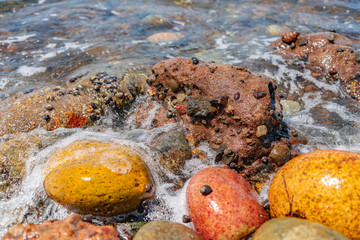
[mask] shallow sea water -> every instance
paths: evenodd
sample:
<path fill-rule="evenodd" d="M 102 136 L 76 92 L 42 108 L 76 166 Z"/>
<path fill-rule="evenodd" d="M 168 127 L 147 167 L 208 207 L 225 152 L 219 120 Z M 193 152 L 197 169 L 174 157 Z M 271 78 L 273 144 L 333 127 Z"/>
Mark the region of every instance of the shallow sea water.
<path fill-rule="evenodd" d="M 205 61 L 213 61 L 246 67 L 251 71 L 260 72 L 274 79 L 278 84 L 278 92 L 300 103 L 302 110 L 293 114 L 284 111 L 284 120 L 308 138 L 309 144 L 297 146 L 302 153 L 318 149 L 340 149 L 360 152 L 360 104 L 346 96 L 338 83 L 329 83 L 314 79 L 309 71 L 302 68 L 301 63 L 292 68 L 270 48 L 270 43 L 278 38 L 278 34 L 271 34 L 270 29 L 280 30 L 293 29 L 303 32 L 335 30 L 353 40 L 356 48 L 360 51 L 360 2 L 356 0 L 291 0 L 287 1 L 273 0 L 235 1 L 203 0 L 106 0 L 101 1 L 79 0 L 58 1 L 52 0 L 15 1 L 10 5 L 5 1 L 0 1 L 0 98 L 5 98 L 22 91 L 28 91 L 46 86 L 64 84 L 68 79 L 93 67 L 110 71 L 139 65 L 150 67 L 160 60 L 178 56 L 195 56 Z M 150 160 L 156 157 L 147 145 L 157 133 L 175 128 L 171 125 L 148 131 L 150 120 L 143 123 L 143 129 L 135 129 L 130 118 L 122 126 L 114 128 L 104 119 L 101 126 L 95 126 L 88 129 L 59 129 L 49 134 L 40 129 L 23 135 L 24 139 L 32 134 L 52 135 L 56 139 L 55 143 L 40 151 L 34 152 L 27 160 L 27 175 L 16 193 L 9 199 L 0 199 L 0 236 L 4 235 L 8 228 L 17 223 L 27 222 L 38 223 L 46 220 L 66 217 L 71 213 L 49 200 L 44 193 L 42 167 L 49 155 L 58 149 L 78 139 L 87 138 L 105 139 L 113 141 L 131 140 L 149 165 L 158 184 L 157 195 L 148 212 L 146 219 L 166 219 L 181 222 L 182 215 L 186 213 L 184 190 L 171 191 L 172 184 L 163 179 L 177 180 L 178 176 L 173 175 Z M 215 164 L 214 155 L 205 142 L 200 148 L 208 153 L 208 161 L 193 159 L 185 164 L 184 175 L 188 178 L 201 169 Z M 184 36 L 176 42 L 152 43 L 146 39 L 157 32 L 179 33 Z M 304 84 L 311 83 L 320 89 L 316 92 L 299 94 Z M 331 112 L 326 121 L 311 109 L 319 106 Z M 144 216 L 134 214 L 131 219 L 140 219 Z M 326 97 L 330 92 L 336 97 Z M 129 216 L 119 217 L 118 221 Z"/>

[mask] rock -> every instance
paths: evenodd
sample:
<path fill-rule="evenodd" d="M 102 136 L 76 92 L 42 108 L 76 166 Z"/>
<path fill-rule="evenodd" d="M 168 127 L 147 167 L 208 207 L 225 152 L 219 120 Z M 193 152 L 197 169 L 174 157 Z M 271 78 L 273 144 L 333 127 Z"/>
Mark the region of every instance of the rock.
<path fill-rule="evenodd" d="M 304 61 L 307 68 L 314 72 L 312 74 L 320 80 L 324 77 L 332 81 L 339 80 L 348 94 L 355 100 L 360 101 L 360 64 L 358 54 L 351 40 L 339 34 L 331 32 L 316 33 L 301 35 L 298 34 L 294 31 L 289 31 L 284 34 L 280 40 L 274 42 L 272 46 L 277 48 L 283 57 L 289 59 L 299 59 Z"/>
<path fill-rule="evenodd" d="M 105 73 L 100 73 L 87 79 L 84 74 L 71 78 L 67 86 L 63 87 L 48 87 L 25 94 L 21 94 L 5 100 L 1 101 L 0 114 L 0 135 L 22 132 L 27 132 L 37 128 L 43 128 L 50 131 L 60 127 L 70 128 L 85 127 L 91 124 L 100 118 L 106 110 L 111 109 L 121 114 L 126 107 L 132 102 L 137 95 L 145 92 L 146 82 L 146 76 L 140 72 L 137 73 L 130 69 L 120 76 L 111 76 Z"/>
<path fill-rule="evenodd" d="M 34 154 L 38 151 L 55 142 L 61 134 L 56 134 L 48 135 L 50 134 L 38 133 L 26 134 L 20 133 L 22 134 L 15 134 L 0 138 L 0 157 L 1 161 L 0 166 L 0 198 L 3 199 L 9 198 L 14 193 L 17 188 L 16 187 L 20 185 L 23 179 L 26 175 L 25 164 L 26 166 L 26 159 L 30 156 Z"/>
<path fill-rule="evenodd" d="M 336 231 L 321 224 L 301 219 L 295 218 L 275 218 L 263 224 L 254 234 L 252 238 L 254 240 L 301 240 L 305 239 L 310 240 L 327 240 L 331 239 L 336 240 L 345 240 L 349 239 Z"/>
<path fill-rule="evenodd" d="M 268 214 L 259 203 L 259 197 L 255 191 L 245 179 L 232 170 L 226 167 L 211 167 L 200 171 L 191 179 L 187 189 L 187 203 L 189 212 L 189 216 L 194 225 L 196 230 L 201 234 L 204 239 L 214 240 L 219 239 L 240 239 L 252 232 L 268 219 Z"/>
<path fill-rule="evenodd" d="M 135 155 L 130 147 L 91 140 L 81 140 L 73 143 L 59 151 L 49 159 L 45 170 L 46 179 L 45 177 L 44 185 L 47 195 L 56 202 L 62 205 L 72 211 L 83 214 L 89 214 L 97 216 L 113 216 L 134 211 L 139 208 L 140 204 L 144 201 L 153 197 L 155 190 L 155 186 L 150 173 L 146 165 L 139 156 Z"/>
<path fill-rule="evenodd" d="M 280 103 L 282 107 L 283 112 L 286 113 L 294 114 L 298 113 L 301 109 L 301 107 L 299 103 L 295 101 L 282 99 L 280 102 Z"/>
<path fill-rule="evenodd" d="M 136 234 L 132 240 L 173 240 L 171 239 L 178 240 L 201 240 L 202 238 L 193 230 L 181 224 L 167 221 L 153 221 L 144 225 Z"/>
<path fill-rule="evenodd" d="M 180 169 L 184 164 L 186 160 L 190 159 L 192 155 L 190 146 L 187 142 L 185 135 L 179 131 L 172 131 L 163 134 L 153 140 L 152 145 L 160 151 L 164 156 L 160 163 L 168 168 L 172 172 L 176 174 L 180 173 Z"/>
<path fill-rule="evenodd" d="M 212 63 L 205 63 L 195 58 L 180 57 L 159 62 L 152 69 L 153 74 L 149 81 L 150 86 L 149 91 L 150 96 L 156 99 L 168 112 L 172 112 L 179 123 L 184 124 L 187 132 L 186 136 L 190 144 L 198 145 L 201 141 L 209 141 L 212 146 L 220 151 L 216 160 L 222 160 L 227 164 L 235 165 L 238 170 L 244 169 L 249 178 L 257 173 L 258 166 L 252 165 L 263 157 L 269 155 L 273 145 L 283 137 L 286 137 L 286 128 L 282 121 L 282 115 L 279 99 L 275 91 L 276 87 L 272 80 L 262 75 L 251 73 L 243 68 L 229 65 Z M 222 153 L 223 149 L 229 149 L 229 154 Z M 233 155 L 229 161 L 228 155 Z M 156 116 L 156 120 L 162 116 Z M 160 120 L 156 122 L 165 122 Z"/>
<path fill-rule="evenodd" d="M 148 37 L 147 40 L 153 43 L 170 42 L 177 41 L 184 37 L 183 36 L 181 33 L 165 32 L 158 32 L 160 33 L 156 33 Z"/>
<path fill-rule="evenodd" d="M 271 25 L 266 28 L 267 32 L 272 36 L 279 36 L 284 32 L 288 29 L 287 28 L 283 26 L 277 25 L 273 24 L 275 25 Z"/>
<path fill-rule="evenodd" d="M 90 223 L 82 221 L 80 215 L 74 214 L 62 220 L 56 220 L 46 221 L 40 224 L 35 225 L 33 224 L 25 224 L 19 225 L 13 228 L 6 233 L 2 240 L 11 240 L 34 239 L 32 238 L 41 239 L 48 239 L 71 240 L 96 239 L 118 240 L 119 238 L 118 233 L 115 227 L 110 225 L 102 226 L 96 226 Z"/>
<path fill-rule="evenodd" d="M 276 174 L 270 186 L 269 194 L 270 208 L 272 217 L 277 217 L 294 216 L 321 223 L 340 232 L 351 239 L 360 239 L 360 235 L 358 211 L 360 202 L 360 196 L 357 194 L 360 190 L 356 180 L 360 178 L 360 154 L 352 152 L 333 150 L 320 150 L 301 155 L 293 159 L 283 166 Z"/>

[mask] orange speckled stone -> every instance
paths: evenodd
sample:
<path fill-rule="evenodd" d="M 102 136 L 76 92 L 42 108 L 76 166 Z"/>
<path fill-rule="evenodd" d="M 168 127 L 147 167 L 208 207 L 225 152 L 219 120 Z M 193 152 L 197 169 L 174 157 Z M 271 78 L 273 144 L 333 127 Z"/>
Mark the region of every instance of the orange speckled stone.
<path fill-rule="evenodd" d="M 129 147 L 121 145 L 95 141 L 91 140 L 81 140 L 73 143 L 62 149 L 49 159 L 45 171 L 46 177 L 44 183 L 45 190 L 50 198 L 72 211 L 83 214 L 89 214 L 99 216 L 113 216 L 133 211 L 137 209 L 143 200 L 152 198 L 155 191 L 155 187 L 150 173 L 146 165 L 141 158 L 133 153 Z"/>
<path fill-rule="evenodd" d="M 257 193 L 245 179 L 237 173 L 226 167 L 210 167 L 198 172 L 191 180 L 187 189 L 187 201 L 190 218 L 196 229 L 202 236 L 205 240 L 238 240 L 252 232 L 268 219 L 268 215 L 259 203 Z M 211 186 L 212 192 L 207 195 L 201 194 L 200 189 L 205 185 Z"/>
<path fill-rule="evenodd" d="M 293 159 L 284 165 L 276 174 L 270 186 L 269 198 L 272 217 L 295 216 L 321 223 L 340 232 L 351 239 L 360 239 L 360 186 L 358 182 L 360 178 L 360 154 L 352 152 L 335 150 L 320 150 L 301 155 Z"/>

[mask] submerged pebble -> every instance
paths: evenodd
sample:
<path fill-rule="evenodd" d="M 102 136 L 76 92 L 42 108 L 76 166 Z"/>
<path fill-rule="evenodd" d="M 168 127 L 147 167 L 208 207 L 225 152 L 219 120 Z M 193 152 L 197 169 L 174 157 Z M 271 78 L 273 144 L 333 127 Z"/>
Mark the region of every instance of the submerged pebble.
<path fill-rule="evenodd" d="M 278 218 L 272 219 L 261 226 L 254 234 L 252 238 L 254 240 L 312 240 L 345 240 L 349 239 L 336 231 L 321 224 L 301 219 L 295 218 L 286 217 L 284 218 Z"/>
<path fill-rule="evenodd" d="M 167 221 L 154 221 L 144 225 L 135 235 L 133 240 L 202 240 L 201 236 L 193 230 L 181 224 Z"/>

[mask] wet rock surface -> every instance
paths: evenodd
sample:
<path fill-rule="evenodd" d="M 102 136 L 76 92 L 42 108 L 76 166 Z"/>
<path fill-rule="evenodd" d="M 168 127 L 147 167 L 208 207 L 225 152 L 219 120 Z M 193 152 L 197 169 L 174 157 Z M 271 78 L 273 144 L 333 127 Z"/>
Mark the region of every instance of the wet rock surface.
<path fill-rule="evenodd" d="M 91 140 L 79 140 L 62 149 L 50 158 L 45 169 L 45 178 L 44 185 L 47 195 L 53 200 L 74 212 L 99 216 L 113 216 L 131 212 L 138 209 L 142 202 L 152 198 L 155 192 L 155 186 L 148 168 L 141 158 L 132 152 L 131 147 Z"/>
<path fill-rule="evenodd" d="M 350 95 L 354 100 L 360 101 L 360 61 L 359 54 L 354 46 L 353 42 L 349 39 L 341 35 L 334 32 L 328 32 L 304 34 L 294 31 L 288 31 L 282 35 L 282 38 L 274 42 L 272 46 L 277 48 L 283 57 L 289 59 L 299 59 L 305 63 L 305 67 L 309 69 L 313 72 L 313 76 L 319 79 L 325 78 L 328 81 L 340 81 L 346 93 Z"/>
<path fill-rule="evenodd" d="M 287 130 L 282 121 L 281 107 L 276 92 L 276 86 L 271 80 L 264 76 L 252 73 L 242 68 L 229 65 L 203 62 L 195 58 L 180 57 L 159 62 L 152 69 L 152 75 L 149 81 L 150 86 L 149 91 L 150 96 L 154 97 L 162 106 L 161 111 L 166 113 L 167 119 L 173 119 L 185 125 L 185 132 L 188 142 L 195 145 L 206 139 L 218 152 L 217 160 L 243 171 L 246 176 L 253 176 L 259 171 L 259 165 L 264 165 L 260 158 L 269 156 L 276 142 L 282 141 L 288 137 Z M 268 169 L 275 167 L 274 162 L 270 160 L 265 162 L 269 165 Z M 158 114 L 155 119 L 164 117 Z M 164 122 L 162 119 L 155 122 Z M 291 143 L 287 148 L 291 149 Z"/>
<path fill-rule="evenodd" d="M 326 240 L 330 239 L 337 240 L 345 240 L 349 239 L 336 231 L 321 224 L 297 218 L 275 218 L 263 224 L 255 233 L 252 238 L 254 240 L 300 240 L 304 239 L 313 240 Z"/>
<path fill-rule="evenodd" d="M 27 132 L 37 128 L 43 128 L 50 131 L 60 127 L 70 128 L 85 127 L 92 124 L 108 111 L 112 110 L 121 115 L 126 107 L 133 101 L 137 95 L 145 92 L 146 84 L 146 76 L 139 70 L 136 72 L 130 69 L 118 76 L 113 76 L 106 73 L 98 73 L 93 76 L 89 76 L 85 73 L 69 79 L 67 86 L 62 86 L 46 87 L 42 89 L 23 93 L 18 95 L 1 101 L 0 114 L 0 135 L 22 132 Z"/>
<path fill-rule="evenodd" d="M 157 149 L 163 154 L 162 164 L 166 166 L 170 171 L 179 174 L 182 166 L 184 166 L 186 160 L 190 159 L 192 157 L 191 148 L 187 142 L 186 138 L 184 133 L 180 131 L 170 131 L 172 132 L 165 133 L 154 139 L 152 145 Z"/>
<path fill-rule="evenodd" d="M 19 225 L 9 230 L 2 239 L 3 240 L 37 239 L 51 239 L 72 240 L 74 239 L 81 240 L 85 239 L 100 240 L 106 239 L 111 240 L 118 240 L 119 238 L 118 233 L 115 227 L 110 225 L 104 226 L 96 226 L 87 222 L 82 221 L 80 215 L 74 214 L 65 219 L 61 220 L 56 220 L 46 221 L 42 223 L 37 225 L 31 224 L 27 224 Z"/>
<path fill-rule="evenodd" d="M 144 225 L 136 234 L 133 239 L 136 240 L 178 240 L 199 240 L 204 239 L 200 235 L 193 230 L 181 224 L 167 221 L 154 221 Z"/>
<path fill-rule="evenodd" d="M 200 171 L 191 179 L 186 191 L 187 203 L 190 218 L 196 229 L 204 239 L 212 240 L 223 239 L 240 239 L 252 232 L 256 229 L 268 219 L 268 215 L 259 202 L 259 197 L 248 182 L 236 172 L 226 167 L 210 167 Z"/>
<path fill-rule="evenodd" d="M 301 155 L 291 160 L 282 167 L 276 174 L 270 185 L 269 196 L 271 218 L 290 216 L 307 219 L 311 221 L 318 222 L 338 231 L 351 239 L 359 239 L 360 237 L 358 210 L 360 199 L 359 195 L 353 193 L 359 192 L 359 187 L 356 181 L 360 175 L 359 167 L 360 163 L 360 153 L 336 150 L 320 150 Z"/>

